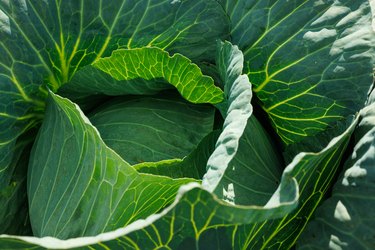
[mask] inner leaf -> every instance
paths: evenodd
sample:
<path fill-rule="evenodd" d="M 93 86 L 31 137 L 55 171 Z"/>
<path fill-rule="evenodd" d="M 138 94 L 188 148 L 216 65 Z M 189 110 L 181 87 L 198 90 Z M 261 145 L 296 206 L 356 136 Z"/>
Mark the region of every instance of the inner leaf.
<path fill-rule="evenodd" d="M 180 97 L 177 93 L 166 92 L 162 95 L 149 97 L 121 97 L 110 101 L 94 111 L 89 116 L 92 123 L 99 131 L 106 144 L 117 152 L 124 159 L 132 165 L 144 162 L 153 162 L 170 159 L 182 158 L 188 155 L 199 143 L 205 136 L 213 130 L 214 114 L 214 109 L 212 106 L 191 104 Z"/>

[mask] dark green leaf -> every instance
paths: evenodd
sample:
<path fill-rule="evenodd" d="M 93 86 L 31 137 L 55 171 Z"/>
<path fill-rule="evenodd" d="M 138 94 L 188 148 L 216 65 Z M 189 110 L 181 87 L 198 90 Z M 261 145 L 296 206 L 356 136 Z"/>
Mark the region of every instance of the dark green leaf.
<path fill-rule="evenodd" d="M 270 220 L 264 223 L 259 223 L 239 228 L 235 240 L 236 244 L 235 247 L 246 249 L 250 248 L 257 249 L 266 249 L 270 248 L 281 249 L 289 249 L 294 245 L 320 202 L 324 198 L 332 183 L 351 135 L 357 123 L 356 118 L 341 135 L 333 139 L 322 151 L 315 153 L 307 153 L 303 152 L 297 155 L 284 171 L 283 175 L 287 174 L 286 173 L 297 180 L 300 189 L 299 194 L 299 204 L 296 210 L 281 219 L 274 220 Z"/>
<path fill-rule="evenodd" d="M 9 168 L 15 171 L 11 173 L 11 177 L 8 181 L 9 185 L 1 190 L 0 191 L 0 234 L 31 235 L 32 234 L 28 214 L 27 189 L 26 183 L 27 179 L 27 169 L 31 147 L 34 137 L 35 130 L 33 130 L 18 139 L 15 149 L 14 160 Z"/>
<path fill-rule="evenodd" d="M 183 99 L 177 94 L 173 92 L 165 92 L 158 96 L 146 97 L 122 97 L 109 102 L 103 106 L 93 111 L 89 116 L 90 120 L 100 133 L 101 137 L 108 146 L 114 150 L 125 160 L 132 165 L 144 162 L 154 162 L 177 158 L 181 159 L 188 155 L 198 144 L 205 136 L 213 130 L 214 114 L 214 108 L 207 105 L 195 105 L 188 102 Z"/>
<path fill-rule="evenodd" d="M 245 59 L 245 69 L 254 87 L 254 91 L 261 102 L 264 109 L 268 114 L 279 135 L 285 144 L 292 144 L 313 136 L 326 129 L 332 124 L 358 112 L 363 106 L 373 81 L 373 69 L 375 54 L 375 34 L 371 26 L 371 12 L 368 0 L 345 0 L 341 1 L 327 0 L 291 0 L 287 1 L 273 0 L 220 0 L 231 20 L 232 26 L 231 34 L 232 42 L 238 45 L 244 53 Z M 314 151 L 318 151 L 324 147 L 324 142 L 316 145 Z M 336 135 L 332 133 L 330 140 Z"/>
<path fill-rule="evenodd" d="M 305 231 L 302 235 L 298 245 L 300 249 L 373 249 L 375 246 L 375 212 L 374 208 L 375 204 L 375 111 L 375 91 L 373 91 L 371 103 L 361 111 L 361 119 L 354 133 L 356 145 L 351 156 L 345 164 L 345 168 L 333 189 L 332 197 L 325 201 L 317 210 L 315 217 L 308 225 Z"/>

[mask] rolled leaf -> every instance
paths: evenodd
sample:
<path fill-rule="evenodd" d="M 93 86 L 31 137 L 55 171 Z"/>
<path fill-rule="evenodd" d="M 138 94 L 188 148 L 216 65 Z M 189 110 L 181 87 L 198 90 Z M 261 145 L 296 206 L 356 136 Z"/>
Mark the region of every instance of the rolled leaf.
<path fill-rule="evenodd" d="M 250 83 L 246 75 L 242 75 L 243 64 L 244 60 L 241 51 L 236 47 L 227 42 L 218 45 L 217 62 L 222 81 L 225 85 L 224 90 L 226 97 L 225 108 L 221 104 L 222 112 L 226 112 L 223 130 L 216 144 L 216 148 L 207 163 L 207 172 L 203 179 L 202 185 L 210 191 L 214 192 L 220 197 L 235 204 L 242 205 L 265 205 L 277 188 L 280 180 L 282 169 L 282 165 L 281 157 L 270 137 L 257 120 L 252 114 L 252 108 L 250 101 L 252 96 Z"/>

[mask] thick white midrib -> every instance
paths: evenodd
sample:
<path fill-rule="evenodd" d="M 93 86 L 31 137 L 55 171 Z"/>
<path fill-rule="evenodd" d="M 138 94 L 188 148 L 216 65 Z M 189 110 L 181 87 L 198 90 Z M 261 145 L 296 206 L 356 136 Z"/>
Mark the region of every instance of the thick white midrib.
<path fill-rule="evenodd" d="M 369 0 L 370 5 L 372 13 L 372 25 L 374 32 L 375 30 L 375 0 Z"/>

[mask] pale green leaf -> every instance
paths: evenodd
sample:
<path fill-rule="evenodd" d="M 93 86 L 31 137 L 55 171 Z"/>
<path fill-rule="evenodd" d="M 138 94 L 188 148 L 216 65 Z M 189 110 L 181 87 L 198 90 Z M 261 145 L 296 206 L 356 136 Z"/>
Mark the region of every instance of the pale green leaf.
<path fill-rule="evenodd" d="M 112 93 L 114 89 L 119 89 L 119 85 L 123 84 L 122 81 L 127 80 L 133 80 L 139 78 L 147 80 L 162 78 L 177 88 L 181 95 L 187 100 L 193 103 L 220 103 L 223 99 L 223 92 L 217 87 L 215 87 L 213 79 L 207 76 L 204 76 L 198 66 L 194 64 L 187 58 L 179 54 L 169 55 L 169 53 L 158 48 L 140 48 L 136 49 L 125 49 L 115 50 L 110 57 L 100 59 L 93 63 L 93 67 L 102 70 L 118 81 L 114 86 L 102 81 L 97 89 L 104 89 L 99 93 L 107 94 L 108 88 Z M 125 84 L 124 91 L 119 91 L 117 95 L 128 94 Z M 149 88 L 146 84 L 145 89 Z"/>
<path fill-rule="evenodd" d="M 104 143 L 95 127 L 92 126 L 88 119 L 75 104 L 50 92 L 45 118 L 32 151 L 30 161 L 28 179 L 28 193 L 30 217 L 34 235 L 39 236 L 53 236 L 64 239 L 72 237 L 94 235 L 119 228 L 127 225 L 132 222 L 157 212 L 173 200 L 179 187 L 183 184 L 192 181 L 191 179 L 178 179 L 174 180 L 170 178 L 145 174 L 140 174 Z"/>

